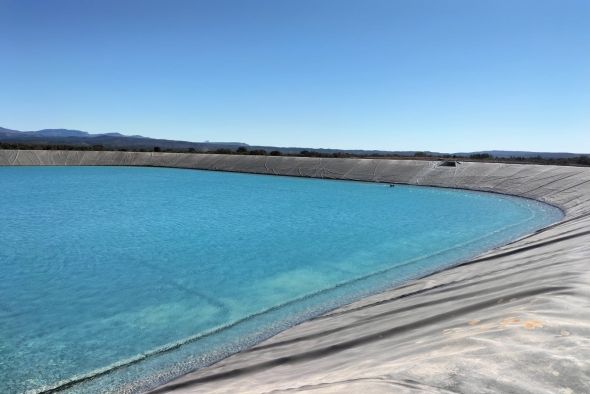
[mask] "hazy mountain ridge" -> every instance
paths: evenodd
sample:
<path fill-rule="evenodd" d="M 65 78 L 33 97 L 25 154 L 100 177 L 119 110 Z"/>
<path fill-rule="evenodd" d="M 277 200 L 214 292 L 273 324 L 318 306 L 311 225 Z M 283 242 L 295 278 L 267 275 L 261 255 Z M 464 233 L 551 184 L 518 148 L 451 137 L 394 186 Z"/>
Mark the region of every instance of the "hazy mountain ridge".
<path fill-rule="evenodd" d="M 191 149 L 209 151 L 223 148 L 228 149 L 247 148 L 252 150 L 259 149 L 270 151 L 276 150 L 288 154 L 297 154 L 304 151 L 326 154 L 341 153 L 357 155 L 434 156 L 443 156 L 448 155 L 462 157 L 468 157 L 472 155 L 488 155 L 499 158 L 532 158 L 539 157 L 547 159 L 572 158 L 587 154 L 582 154 L 566 152 L 540 152 L 518 151 L 495 150 L 468 152 L 450 153 L 423 151 L 400 151 L 320 148 L 290 147 L 262 146 L 254 146 L 240 142 L 195 142 L 152 138 L 139 135 L 125 135 L 119 132 L 97 133 L 91 133 L 79 130 L 61 129 L 44 129 L 36 131 L 21 131 L 0 127 L 0 142 L 51 145 L 69 145 L 89 147 L 100 145 L 108 149 L 151 149 L 158 147 L 163 150 L 168 149 Z"/>
<path fill-rule="evenodd" d="M 118 132 L 100 133 L 94 134 L 79 130 L 61 129 L 44 129 L 36 131 L 20 131 L 0 127 L 0 142 L 13 143 L 50 144 L 61 145 L 91 146 L 100 145 L 106 148 L 119 149 L 123 148 L 138 149 L 153 149 L 156 145 L 162 149 L 187 149 L 191 148 L 208 150 L 221 148 L 230 146 L 231 148 L 244 147 L 249 145 L 237 142 L 196 142 L 149 138 L 139 135 L 134 135 L 128 136 Z"/>

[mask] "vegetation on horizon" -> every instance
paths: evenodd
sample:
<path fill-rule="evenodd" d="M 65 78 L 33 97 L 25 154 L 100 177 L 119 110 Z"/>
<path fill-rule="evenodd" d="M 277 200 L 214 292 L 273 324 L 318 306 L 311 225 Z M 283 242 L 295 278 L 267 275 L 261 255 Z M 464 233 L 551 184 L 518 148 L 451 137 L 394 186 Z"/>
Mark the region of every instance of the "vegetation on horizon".
<path fill-rule="evenodd" d="M 303 150 L 298 153 L 284 152 L 277 150 L 268 151 L 263 149 L 254 149 L 250 150 L 244 147 L 239 147 L 234 150 L 227 148 L 222 148 L 211 150 L 199 150 L 194 148 L 182 149 L 165 149 L 155 146 L 151 149 L 120 148 L 116 149 L 106 148 L 102 145 L 83 146 L 79 145 L 57 144 L 37 144 L 0 142 L 0 150 L 56 150 L 79 151 L 104 151 L 155 152 L 199 154 L 220 154 L 243 155 L 282 156 L 307 157 L 330 158 L 370 158 L 427 160 L 450 159 L 471 161 L 542 164 L 547 165 L 559 165 L 590 166 L 590 157 L 586 155 L 568 158 L 545 158 L 540 156 L 532 157 L 515 157 L 505 158 L 495 157 L 486 153 L 478 153 L 465 156 L 457 155 L 434 155 L 427 152 L 415 152 L 413 156 L 390 154 L 359 154 L 347 152 L 339 152 L 327 153 L 311 150 Z"/>

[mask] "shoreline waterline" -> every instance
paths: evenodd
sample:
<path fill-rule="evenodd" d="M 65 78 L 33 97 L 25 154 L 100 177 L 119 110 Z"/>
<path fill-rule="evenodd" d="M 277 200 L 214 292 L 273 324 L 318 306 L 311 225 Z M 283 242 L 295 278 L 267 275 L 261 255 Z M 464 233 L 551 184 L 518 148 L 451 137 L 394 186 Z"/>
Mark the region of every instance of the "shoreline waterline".
<path fill-rule="evenodd" d="M 215 328 L 210 331 L 197 334 L 192 337 L 186 338 L 176 343 L 165 345 L 160 348 L 148 351 L 130 360 L 124 360 L 100 370 L 91 372 L 83 376 L 73 378 L 50 387 L 36 392 L 40 394 L 45 393 L 59 392 L 96 378 L 141 362 L 153 357 L 176 350 L 180 347 L 199 340 L 208 336 L 217 334 L 261 316 L 324 294 L 332 296 L 331 292 L 339 288 L 344 288 L 390 272 L 399 268 L 400 266 L 388 268 L 318 291 L 267 309 L 220 327 Z M 246 350 L 283 331 L 304 322 L 318 317 L 364 298 L 398 288 L 413 280 L 423 279 L 473 260 L 476 256 L 471 256 L 457 261 L 450 261 L 445 265 L 430 272 L 426 272 L 394 281 L 389 285 L 373 288 L 366 288 L 363 294 L 348 294 L 349 298 L 332 305 L 325 305 L 301 318 L 295 318 L 290 323 L 282 324 L 282 328 L 263 335 L 248 345 L 234 350 L 223 356 L 218 357 L 216 361 L 197 368 L 203 368 L 239 352 Z M 477 254 L 477 256 L 484 255 L 498 248 L 525 238 L 547 227 L 543 228 L 507 241 L 499 243 Z M 149 383 L 146 387 L 153 389 L 183 375 L 175 375 L 160 380 L 155 384 Z M 417 261 L 429 259 L 434 256 L 423 256 L 416 259 L 404 262 L 402 266 L 411 264 Z M 465 247 L 464 244 L 437 253 L 437 255 L 443 255 L 447 252 Z M 191 372 L 195 369 L 191 366 L 187 368 L 187 372 Z M 469 243 L 476 244 L 482 240 L 478 239 Z M 560 223 L 557 221 L 549 224 L 549 226 Z M 183 364 L 179 359 L 177 366 Z M 422 188 L 431 186 L 415 186 Z M 146 381 L 150 382 L 149 377 Z"/>

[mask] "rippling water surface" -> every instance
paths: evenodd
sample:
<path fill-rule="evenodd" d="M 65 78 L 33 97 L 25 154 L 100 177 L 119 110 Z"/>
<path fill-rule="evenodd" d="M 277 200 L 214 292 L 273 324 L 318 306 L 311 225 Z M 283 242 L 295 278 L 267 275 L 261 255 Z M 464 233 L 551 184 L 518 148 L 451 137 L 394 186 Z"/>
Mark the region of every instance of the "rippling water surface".
<path fill-rule="evenodd" d="M 529 200 L 483 193 L 410 186 L 389 187 L 377 184 L 157 168 L 99 167 L 0 167 L 0 392 L 37 392 L 60 386 L 68 392 L 98 392 L 144 389 L 247 347 L 295 323 L 355 299 L 445 267 L 558 220 L 562 215 L 558 209 Z"/>

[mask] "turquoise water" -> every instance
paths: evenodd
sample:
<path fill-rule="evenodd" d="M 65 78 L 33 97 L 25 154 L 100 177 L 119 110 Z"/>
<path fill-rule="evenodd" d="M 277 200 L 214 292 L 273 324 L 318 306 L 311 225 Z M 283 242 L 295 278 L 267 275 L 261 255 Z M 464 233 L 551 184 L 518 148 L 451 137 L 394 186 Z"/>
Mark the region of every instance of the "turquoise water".
<path fill-rule="evenodd" d="M 389 187 L 379 184 L 156 168 L 103 167 L 0 167 L 0 216 L 0 392 L 38 392 L 62 385 L 70 392 L 96 392 L 144 389 L 251 345 L 295 323 L 358 298 L 448 266 L 559 220 L 562 213 L 556 208 L 529 200 L 491 194 L 456 190 L 406 186 Z"/>

